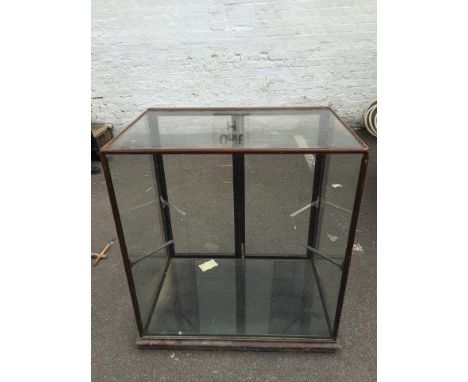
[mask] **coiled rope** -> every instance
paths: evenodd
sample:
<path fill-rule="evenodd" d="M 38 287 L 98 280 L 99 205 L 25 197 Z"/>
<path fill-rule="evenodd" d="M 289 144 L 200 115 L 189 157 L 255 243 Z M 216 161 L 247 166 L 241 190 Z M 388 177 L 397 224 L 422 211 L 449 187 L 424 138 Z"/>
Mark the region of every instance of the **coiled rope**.
<path fill-rule="evenodd" d="M 377 137 L 377 101 L 375 101 L 369 105 L 365 110 L 363 115 L 364 123 L 366 129 L 369 133 L 375 137 Z"/>

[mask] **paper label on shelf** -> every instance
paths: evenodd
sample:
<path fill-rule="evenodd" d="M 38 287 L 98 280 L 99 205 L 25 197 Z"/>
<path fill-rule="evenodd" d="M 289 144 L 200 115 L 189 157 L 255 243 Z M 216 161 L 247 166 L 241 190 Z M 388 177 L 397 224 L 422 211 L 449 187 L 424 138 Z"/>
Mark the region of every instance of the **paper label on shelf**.
<path fill-rule="evenodd" d="M 213 268 L 218 266 L 218 263 L 213 259 L 210 260 L 198 265 L 200 269 L 204 272 L 209 270 Z"/>

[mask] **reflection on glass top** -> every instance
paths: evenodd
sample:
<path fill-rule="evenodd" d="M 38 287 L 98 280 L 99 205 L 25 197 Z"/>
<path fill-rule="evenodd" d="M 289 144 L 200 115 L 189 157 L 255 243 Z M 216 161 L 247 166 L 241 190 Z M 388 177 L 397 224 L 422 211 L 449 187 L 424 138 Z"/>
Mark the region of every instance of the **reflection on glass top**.
<path fill-rule="evenodd" d="M 170 111 L 165 111 L 149 109 L 123 132 L 112 141 L 105 149 L 172 149 L 176 150 L 207 149 L 247 150 L 252 149 L 304 149 L 340 149 L 361 150 L 366 148 L 342 122 L 327 108 L 315 109 L 280 109 L 256 110 L 252 109 L 238 110 L 214 110 L 206 111 L 196 110 L 188 111 L 175 109 Z"/>

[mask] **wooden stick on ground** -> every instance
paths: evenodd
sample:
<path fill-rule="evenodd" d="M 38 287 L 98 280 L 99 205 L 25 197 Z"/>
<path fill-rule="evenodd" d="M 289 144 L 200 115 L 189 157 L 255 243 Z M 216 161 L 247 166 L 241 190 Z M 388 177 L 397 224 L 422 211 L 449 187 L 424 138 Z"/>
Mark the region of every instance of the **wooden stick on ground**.
<path fill-rule="evenodd" d="M 99 262 L 101 259 L 105 257 L 107 252 L 113 243 L 113 240 L 107 244 L 101 252 L 97 255 L 95 260 L 93 264 L 93 266 L 96 266 Z"/>
<path fill-rule="evenodd" d="M 91 252 L 91 258 L 97 258 L 100 254 L 96 252 Z M 101 259 L 107 259 L 108 255 L 107 257 L 107 253 L 106 255 L 102 256 Z"/>

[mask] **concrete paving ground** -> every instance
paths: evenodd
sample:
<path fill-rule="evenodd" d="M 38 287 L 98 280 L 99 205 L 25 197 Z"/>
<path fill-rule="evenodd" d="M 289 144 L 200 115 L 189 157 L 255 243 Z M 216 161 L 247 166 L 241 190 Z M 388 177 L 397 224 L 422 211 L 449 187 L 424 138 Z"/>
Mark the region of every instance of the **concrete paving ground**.
<path fill-rule="evenodd" d="M 326 354 L 291 352 L 267 352 L 138 350 L 134 347 L 137 331 L 118 243 L 112 247 L 108 258 L 92 269 L 92 381 L 99 381 L 372 381 L 376 380 L 376 179 L 376 161 L 377 147 L 376 140 L 365 132 L 360 132 L 370 149 L 370 159 L 356 238 L 362 249 L 355 252 L 352 259 L 340 330 L 339 341 L 343 348 L 336 353 Z M 101 248 L 111 239 L 116 237 L 115 229 L 103 174 L 92 175 L 92 251 Z"/>

